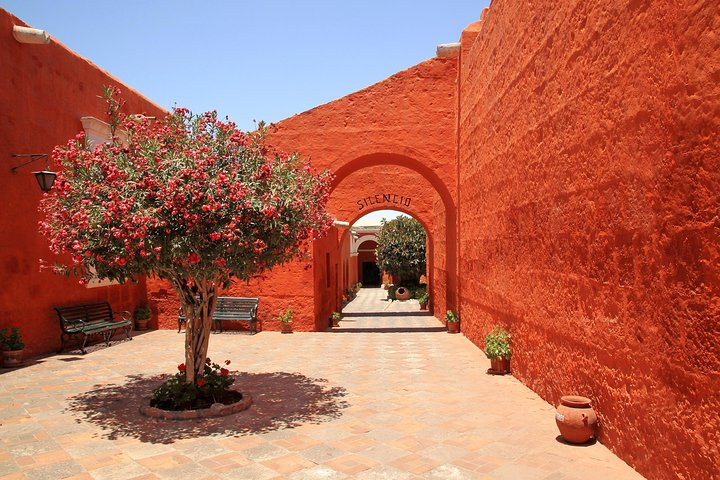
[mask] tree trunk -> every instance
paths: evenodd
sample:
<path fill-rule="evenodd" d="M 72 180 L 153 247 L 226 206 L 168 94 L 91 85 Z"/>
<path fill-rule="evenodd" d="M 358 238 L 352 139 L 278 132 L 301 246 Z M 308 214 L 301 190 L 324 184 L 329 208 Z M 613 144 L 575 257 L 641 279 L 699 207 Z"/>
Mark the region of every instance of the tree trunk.
<path fill-rule="evenodd" d="M 213 321 L 212 317 L 217 303 L 217 288 L 213 282 L 203 281 L 196 282 L 194 287 L 188 287 L 186 279 L 179 279 L 173 283 L 179 295 L 186 318 L 185 344 L 186 383 L 193 383 L 203 375 Z"/>

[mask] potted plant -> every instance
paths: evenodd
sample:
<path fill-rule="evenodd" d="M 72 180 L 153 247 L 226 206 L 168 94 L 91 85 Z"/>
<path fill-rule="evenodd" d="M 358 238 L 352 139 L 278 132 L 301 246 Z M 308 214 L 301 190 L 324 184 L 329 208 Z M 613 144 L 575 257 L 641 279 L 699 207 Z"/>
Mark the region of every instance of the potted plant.
<path fill-rule="evenodd" d="M 388 290 L 390 285 L 390 283 L 386 281 L 384 282 L 383 283 L 383 288 L 386 290 Z"/>
<path fill-rule="evenodd" d="M 139 331 L 143 331 L 148 329 L 148 325 L 151 318 L 151 311 L 148 305 L 141 305 L 136 308 L 134 314 L 135 325 L 135 329 Z"/>
<path fill-rule="evenodd" d="M 292 319 L 293 313 L 292 309 L 288 308 L 281 314 L 278 317 L 281 327 L 281 333 L 286 334 L 293 333 L 292 326 Z"/>
<path fill-rule="evenodd" d="M 339 325 L 339 321 L 341 320 L 341 316 L 340 312 L 334 311 L 336 312 L 333 312 L 331 317 L 332 321 L 332 326 L 334 327 L 338 327 Z"/>
<path fill-rule="evenodd" d="M 0 329 L 0 345 L 2 346 L 3 354 L 3 363 L 5 367 L 10 368 L 21 366 L 23 363 L 23 356 L 25 345 L 22 340 L 20 332 L 17 327 L 13 327 L 10 334 L 7 328 Z"/>
<path fill-rule="evenodd" d="M 449 333 L 459 333 L 460 329 L 459 328 L 459 316 L 452 311 L 448 310 L 445 317 L 446 321 L 446 325 Z"/>
<path fill-rule="evenodd" d="M 503 375 L 510 372 L 510 360 L 511 356 L 510 343 L 511 334 L 501 327 L 495 327 L 485 338 L 485 345 L 484 352 L 491 362 L 491 367 L 488 373 Z"/>
<path fill-rule="evenodd" d="M 420 305 L 420 309 L 422 310 L 426 310 L 429 302 L 429 295 L 427 291 L 423 291 L 418 297 L 418 301 Z"/>

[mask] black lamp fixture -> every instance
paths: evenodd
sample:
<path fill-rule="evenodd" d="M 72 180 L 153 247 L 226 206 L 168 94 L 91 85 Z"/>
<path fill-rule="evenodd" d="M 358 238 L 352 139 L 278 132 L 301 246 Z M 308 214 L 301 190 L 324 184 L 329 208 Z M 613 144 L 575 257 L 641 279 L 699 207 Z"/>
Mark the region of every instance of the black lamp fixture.
<path fill-rule="evenodd" d="M 32 172 L 35 176 L 40 187 L 43 192 L 49 192 L 54 184 L 57 172 L 49 171 L 48 160 L 48 154 L 12 154 L 13 157 L 30 157 L 30 160 L 12 168 L 11 170 L 14 174 L 20 168 L 36 161 L 44 157 L 45 159 L 46 166 L 45 170 Z"/>

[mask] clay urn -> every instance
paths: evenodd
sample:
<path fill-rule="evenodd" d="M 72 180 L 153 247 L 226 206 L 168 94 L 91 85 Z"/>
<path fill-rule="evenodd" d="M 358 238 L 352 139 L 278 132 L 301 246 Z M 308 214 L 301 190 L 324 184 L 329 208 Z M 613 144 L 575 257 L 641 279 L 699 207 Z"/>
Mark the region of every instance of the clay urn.
<path fill-rule="evenodd" d="M 571 395 L 573 396 L 561 396 L 561 403 L 557 408 L 555 416 L 557 425 L 560 431 L 562 438 L 571 443 L 577 444 L 581 444 L 585 443 L 595 435 L 595 430 L 597 423 L 597 416 L 591 405 L 591 400 L 585 397 Z"/>

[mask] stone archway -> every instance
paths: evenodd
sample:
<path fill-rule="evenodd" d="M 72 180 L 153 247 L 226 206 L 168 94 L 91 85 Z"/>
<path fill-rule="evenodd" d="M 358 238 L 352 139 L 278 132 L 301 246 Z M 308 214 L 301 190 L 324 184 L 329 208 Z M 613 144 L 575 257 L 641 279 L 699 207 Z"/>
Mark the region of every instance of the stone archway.
<path fill-rule="evenodd" d="M 454 257 L 447 258 L 447 243 L 454 245 L 454 224 L 447 221 L 454 219 L 454 205 L 448 190 L 440 179 L 418 161 L 403 155 L 378 154 L 362 156 L 345 164 L 345 168 L 337 170 L 333 189 L 328 206 L 329 211 L 345 224 L 352 225 L 363 216 L 378 210 L 390 209 L 404 213 L 418 220 L 426 231 L 427 243 L 428 285 L 436 312 L 448 309 L 448 298 L 454 298 L 454 292 L 448 291 L 455 284 L 448 282 L 447 266 L 455 264 Z M 341 270 L 340 275 L 348 287 L 360 279 L 360 272 L 349 264 L 351 275 L 347 275 L 348 263 L 343 260 L 342 253 L 351 250 L 352 239 L 347 229 L 339 233 L 338 244 L 338 260 Z M 439 241 L 444 248 L 434 248 Z M 321 279 L 316 278 L 316 284 L 322 284 Z M 447 241 L 449 229 L 451 241 Z"/>

